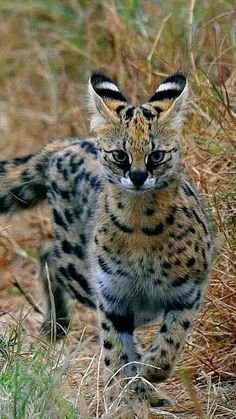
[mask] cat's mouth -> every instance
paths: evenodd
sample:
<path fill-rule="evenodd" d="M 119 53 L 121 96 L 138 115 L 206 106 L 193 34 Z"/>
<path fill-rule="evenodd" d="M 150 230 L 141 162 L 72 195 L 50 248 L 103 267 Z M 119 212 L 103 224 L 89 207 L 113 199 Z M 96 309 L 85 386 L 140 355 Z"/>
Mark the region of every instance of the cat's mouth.
<path fill-rule="evenodd" d="M 152 177 L 148 177 L 145 182 L 141 185 L 135 185 L 130 178 L 126 178 L 122 177 L 120 181 L 122 185 L 124 188 L 134 192 L 144 191 L 150 189 L 154 188 L 156 183 L 156 178 Z"/>

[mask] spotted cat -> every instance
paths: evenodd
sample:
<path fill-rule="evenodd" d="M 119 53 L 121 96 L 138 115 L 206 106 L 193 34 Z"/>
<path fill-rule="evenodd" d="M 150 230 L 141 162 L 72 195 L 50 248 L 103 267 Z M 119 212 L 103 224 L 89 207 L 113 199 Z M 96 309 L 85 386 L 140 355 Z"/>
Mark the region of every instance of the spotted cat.
<path fill-rule="evenodd" d="M 50 143 L 38 154 L 1 162 L 0 211 L 5 212 L 33 207 L 42 199 L 47 198 L 51 212 L 54 231 L 54 242 L 42 253 L 42 275 L 47 296 L 49 275 L 54 298 L 58 333 L 67 327 L 70 316 L 68 305 L 68 295 L 96 310 L 100 325 L 106 374 L 106 387 L 113 386 L 108 399 L 116 398 L 115 383 L 118 389 L 127 384 L 121 377 L 133 377 L 132 386 L 140 397 L 147 398 L 154 405 L 161 404 L 160 398 L 153 387 L 139 377 L 144 377 L 150 382 L 161 382 L 171 375 L 187 335 L 198 312 L 211 270 L 214 250 L 214 240 L 207 214 L 195 189 L 186 177 L 181 163 L 179 134 L 187 107 L 188 88 L 186 77 L 180 73 L 173 74 L 162 82 L 148 102 L 140 106 L 134 106 L 127 100 L 113 81 L 101 73 L 94 73 L 89 80 L 89 104 L 91 115 L 91 127 L 97 138 L 81 139 L 73 138 L 61 139 Z M 154 338 L 152 346 L 146 353 L 140 355 L 134 342 L 136 328 L 157 318 L 162 317 L 162 326 Z M 50 331 L 51 301 L 48 296 L 48 309 L 43 329 Z"/>

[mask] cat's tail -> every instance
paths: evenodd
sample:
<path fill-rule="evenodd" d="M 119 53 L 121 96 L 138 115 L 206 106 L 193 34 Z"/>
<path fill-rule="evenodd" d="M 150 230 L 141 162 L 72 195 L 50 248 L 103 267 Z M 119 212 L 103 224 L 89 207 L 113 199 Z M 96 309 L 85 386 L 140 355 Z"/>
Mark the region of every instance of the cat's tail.
<path fill-rule="evenodd" d="M 37 154 L 29 155 L 3 161 L 0 161 L 0 213 L 5 213 L 33 207 L 46 198 L 45 171 L 47 168 L 49 155 L 44 148 L 42 151 Z"/>

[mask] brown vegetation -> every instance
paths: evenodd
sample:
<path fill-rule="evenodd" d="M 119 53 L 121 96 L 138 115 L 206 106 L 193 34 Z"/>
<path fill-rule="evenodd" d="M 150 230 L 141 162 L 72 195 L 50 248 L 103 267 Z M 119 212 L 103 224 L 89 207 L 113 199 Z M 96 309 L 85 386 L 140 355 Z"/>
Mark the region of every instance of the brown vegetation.
<path fill-rule="evenodd" d="M 59 1 L 29 0 L 24 2 L 0 0 L 0 43 L 1 57 L 0 80 L 0 141 L 1 159 L 25 154 L 39 149 L 51 139 L 60 136 L 88 136 L 88 120 L 85 101 L 86 83 L 92 69 L 103 70 L 116 80 L 132 102 L 138 102 L 149 98 L 161 79 L 176 70 L 187 72 L 192 91 L 187 121 L 183 134 L 184 162 L 187 170 L 208 202 L 216 224 L 219 248 L 208 292 L 196 327 L 189 339 L 180 364 L 174 377 L 163 386 L 179 402 L 165 413 L 143 411 L 139 417 L 216 418 L 235 418 L 236 393 L 235 388 L 236 355 L 235 348 L 236 326 L 235 218 L 236 214 L 235 191 L 235 137 L 236 95 L 235 36 L 233 32 L 236 14 L 235 1 L 207 1 L 181 0 L 177 2 L 125 0 L 89 1 L 65 0 Z M 37 249 L 41 242 L 50 238 L 50 225 L 46 209 L 43 205 L 39 209 L 13 217 L 0 217 L 0 329 L 3 335 L 10 324 L 14 329 L 23 305 L 25 342 L 35 342 L 38 335 L 41 316 L 37 311 L 41 301 L 40 288 L 35 277 Z M 99 417 L 103 410 L 102 393 L 98 404 L 98 385 L 101 375 L 99 371 L 99 347 L 96 341 L 96 320 L 88 310 L 77 307 L 72 324 L 72 330 L 62 347 L 68 360 L 63 390 L 81 412 L 81 417 Z M 154 327 L 146 327 L 142 342 L 149 341 Z M 51 345 L 39 340 L 47 349 Z"/>

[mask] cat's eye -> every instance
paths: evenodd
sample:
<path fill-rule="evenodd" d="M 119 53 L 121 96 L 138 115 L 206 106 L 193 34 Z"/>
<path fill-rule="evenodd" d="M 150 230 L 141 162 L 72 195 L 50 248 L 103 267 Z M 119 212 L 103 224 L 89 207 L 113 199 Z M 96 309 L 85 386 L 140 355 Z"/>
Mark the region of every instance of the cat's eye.
<path fill-rule="evenodd" d="M 153 152 L 148 156 L 148 163 L 155 166 L 156 165 L 157 165 L 164 159 L 165 153 L 166 152 L 158 150 Z"/>
<path fill-rule="evenodd" d="M 129 158 L 127 154 L 128 153 L 126 153 L 122 150 L 114 150 L 113 152 L 112 150 L 112 155 L 114 159 L 117 163 L 124 164 L 130 163 L 129 162 Z"/>

